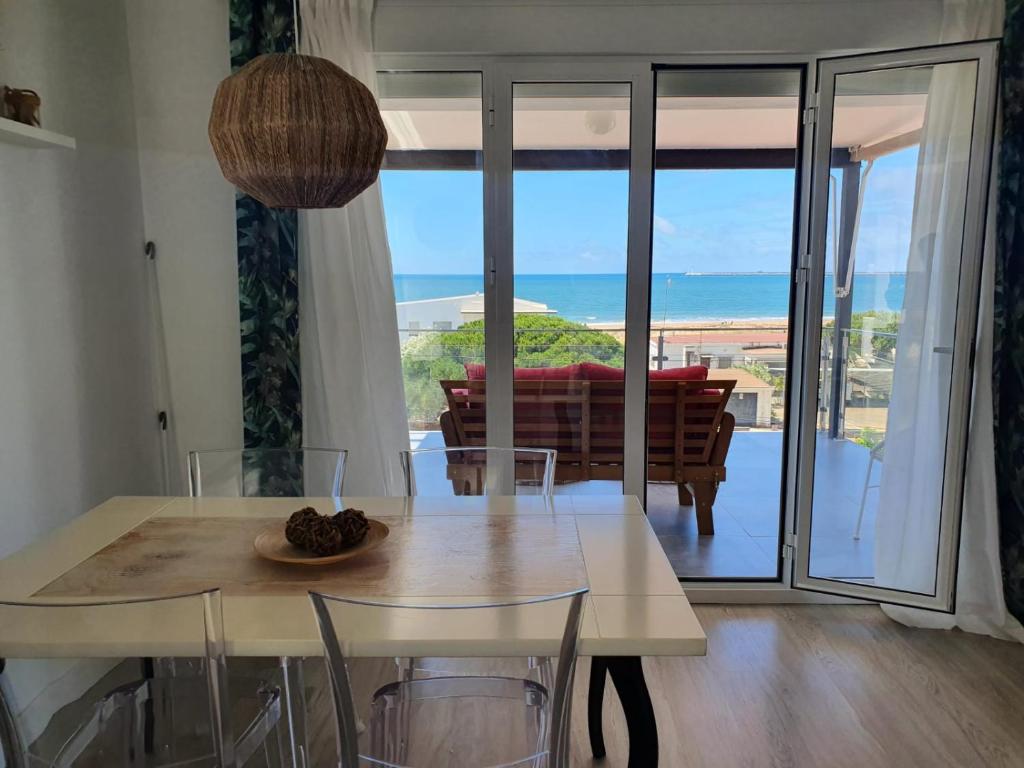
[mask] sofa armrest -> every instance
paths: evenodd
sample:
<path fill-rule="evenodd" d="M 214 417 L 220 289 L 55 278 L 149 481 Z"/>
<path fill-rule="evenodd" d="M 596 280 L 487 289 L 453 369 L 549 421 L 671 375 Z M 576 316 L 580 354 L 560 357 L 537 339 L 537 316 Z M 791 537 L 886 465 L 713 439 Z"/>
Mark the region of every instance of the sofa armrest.
<path fill-rule="evenodd" d="M 735 426 L 735 416 L 726 410 L 722 417 L 718 433 L 711 451 L 709 459 L 709 464 L 713 466 L 724 466 L 726 458 Z"/>
<path fill-rule="evenodd" d="M 461 444 L 455 423 L 453 414 L 449 411 L 444 411 L 440 416 L 439 420 L 443 437 L 444 438 L 445 446 L 450 448 L 457 447 L 461 447 Z"/>

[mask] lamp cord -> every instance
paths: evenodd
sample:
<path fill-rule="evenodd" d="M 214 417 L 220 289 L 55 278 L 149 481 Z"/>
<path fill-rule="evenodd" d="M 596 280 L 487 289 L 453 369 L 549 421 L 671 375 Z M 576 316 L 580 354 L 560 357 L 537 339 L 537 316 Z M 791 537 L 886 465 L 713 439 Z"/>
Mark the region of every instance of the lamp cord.
<path fill-rule="evenodd" d="M 294 47 L 294 52 L 299 54 L 299 23 L 298 0 L 292 0 L 293 10 L 293 25 Z"/>

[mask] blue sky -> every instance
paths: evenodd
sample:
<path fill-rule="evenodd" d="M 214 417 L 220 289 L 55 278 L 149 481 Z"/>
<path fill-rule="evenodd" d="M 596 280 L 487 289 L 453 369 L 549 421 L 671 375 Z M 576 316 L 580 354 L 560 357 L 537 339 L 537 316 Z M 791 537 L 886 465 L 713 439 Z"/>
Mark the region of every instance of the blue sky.
<path fill-rule="evenodd" d="M 793 198 L 793 172 L 780 170 L 744 170 L 736 171 L 657 171 L 654 212 L 654 272 L 782 272 L 790 270 Z M 524 274 L 624 273 L 625 269 L 628 174 L 624 171 L 562 171 L 556 172 L 517 172 L 514 182 L 516 272 Z M 482 173 L 463 171 L 383 171 L 381 177 L 395 274 L 481 274 L 482 268 L 483 218 Z M 878 160 L 870 175 L 862 213 L 857 260 L 857 272 L 903 271 L 909 240 L 917 150 L 913 147 Z"/>

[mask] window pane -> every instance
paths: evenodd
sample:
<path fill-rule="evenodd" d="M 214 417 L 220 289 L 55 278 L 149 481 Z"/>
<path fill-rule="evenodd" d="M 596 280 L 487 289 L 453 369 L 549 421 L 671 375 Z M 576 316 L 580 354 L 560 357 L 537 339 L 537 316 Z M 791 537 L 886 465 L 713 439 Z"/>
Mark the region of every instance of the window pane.
<path fill-rule="evenodd" d="M 935 590 L 951 382 L 958 301 L 967 182 L 978 64 L 967 62 L 836 75 L 831 146 L 831 192 L 820 362 L 809 575 L 933 595 Z"/>
<path fill-rule="evenodd" d="M 466 378 L 478 378 L 484 359 L 482 115 L 481 80 L 479 73 L 425 72 L 381 72 L 379 78 L 381 111 L 389 134 L 385 162 L 380 176 L 394 276 L 407 412 L 412 448 L 444 447 L 446 440 L 441 430 L 448 404 L 444 387 L 456 398 L 465 398 Z M 481 408 L 473 407 L 464 416 L 479 443 L 487 440 Z M 442 460 L 437 472 L 438 493 L 450 493 Z M 448 441 L 457 440 L 455 431 L 449 431 Z M 422 494 L 425 478 L 418 477 Z"/>
<path fill-rule="evenodd" d="M 623 449 L 623 379 L 626 259 L 628 208 L 630 85 L 621 83 L 519 83 L 513 85 L 515 390 L 514 421 L 515 445 L 558 449 L 557 493 L 622 493 Z"/>
<path fill-rule="evenodd" d="M 651 314 L 647 512 L 679 577 L 777 579 L 782 507 L 783 431 L 789 336 L 801 74 L 795 69 L 731 70 L 687 69 L 657 73 L 656 146 Z"/>

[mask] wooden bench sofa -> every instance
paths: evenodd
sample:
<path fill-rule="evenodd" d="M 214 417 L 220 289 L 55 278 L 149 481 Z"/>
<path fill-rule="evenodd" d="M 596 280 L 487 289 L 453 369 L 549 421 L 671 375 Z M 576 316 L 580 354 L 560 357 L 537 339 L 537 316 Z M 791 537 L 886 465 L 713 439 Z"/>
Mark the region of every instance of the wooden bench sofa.
<path fill-rule="evenodd" d="M 517 369 L 514 384 L 514 446 L 558 449 L 555 482 L 562 483 L 591 480 L 621 480 L 623 476 L 623 419 L 624 385 L 621 370 L 589 363 L 557 369 Z M 719 483 L 726 479 L 726 459 L 736 419 L 725 409 L 736 381 L 707 379 L 707 368 L 697 366 L 676 370 L 682 378 L 672 379 L 673 371 L 653 371 L 649 387 L 648 450 L 648 481 L 675 482 L 680 506 L 696 505 L 698 532 L 704 535 L 714 534 L 713 507 Z M 449 409 L 440 416 L 440 425 L 447 447 L 486 446 L 486 386 L 481 366 L 467 367 L 468 379 L 441 381 Z M 449 479 L 468 478 L 470 467 L 449 466 Z M 520 479 L 534 477 L 534 468 L 523 466 Z M 464 492 L 473 492 L 467 484 Z"/>

